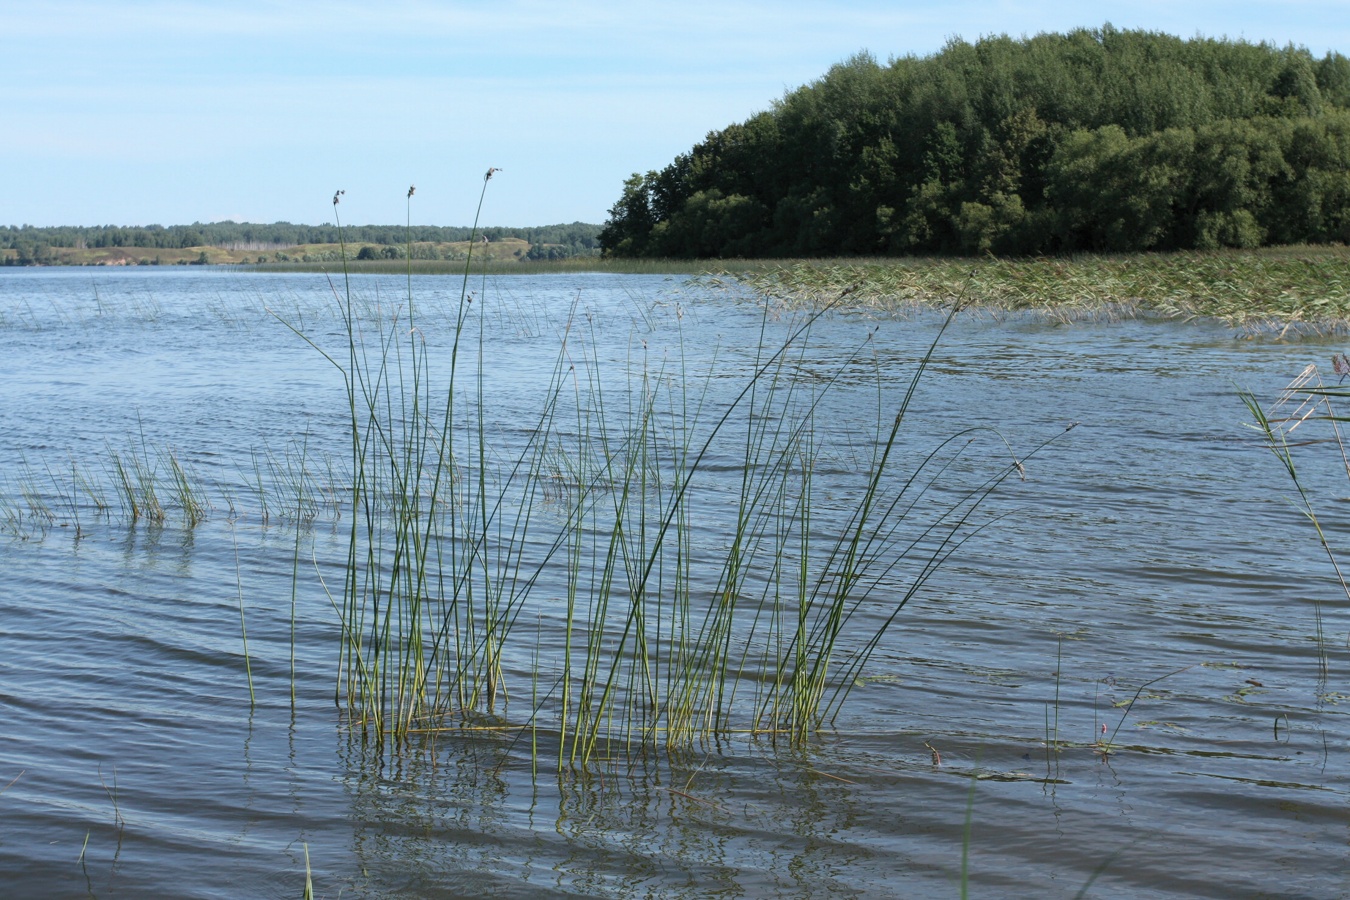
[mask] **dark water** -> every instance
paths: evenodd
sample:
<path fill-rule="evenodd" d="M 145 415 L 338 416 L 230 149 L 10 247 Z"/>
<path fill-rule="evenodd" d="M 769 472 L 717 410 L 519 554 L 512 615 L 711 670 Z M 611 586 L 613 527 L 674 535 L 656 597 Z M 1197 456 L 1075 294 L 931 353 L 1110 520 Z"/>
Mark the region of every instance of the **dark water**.
<path fill-rule="evenodd" d="M 1275 459 L 1253 439 L 1237 387 L 1271 396 L 1306 365 L 1343 348 L 1336 341 L 1251 339 L 1216 325 L 1145 322 L 1058 324 L 972 314 L 952 325 L 913 404 L 901 447 L 914 454 L 969 424 L 998 426 L 1019 453 L 1079 423 L 1027 463 L 1027 480 L 1010 480 L 985 509 L 999 519 L 964 546 L 901 614 L 834 728 L 798 751 L 740 737 L 687 754 L 645 756 L 558 775 L 543 745 L 534 775 L 528 738 L 444 736 L 383 753 L 346 729 L 334 705 L 337 621 L 319 576 L 339 580 L 346 539 L 337 491 L 296 525 L 283 472 L 298 451 L 341 467 L 346 409 L 341 375 L 282 321 L 326 349 L 343 346 L 333 292 L 322 277 L 189 270 L 0 272 L 0 743 L 0 894 L 7 896 L 301 896 L 308 857 L 317 896 L 957 896 L 966 845 L 972 896 L 1075 896 L 1185 896 L 1350 896 L 1350 808 L 1347 804 L 1348 604 Z M 503 278 L 473 287 L 484 320 L 486 417 L 497 434 L 525 434 L 569 322 L 590 368 L 619 387 L 678 358 L 724 404 L 752 369 L 763 323 L 755 306 L 674 278 L 572 275 Z M 888 318 L 839 314 L 816 324 L 798 374 L 805 382 L 844 373 L 820 418 L 827 470 L 856 474 L 869 457 L 858 438 L 903 388 L 939 323 L 929 315 Z M 209 515 L 191 528 L 169 495 L 163 522 L 130 521 L 112 488 L 111 454 L 165 463 L 170 452 L 205 490 Z M 1308 447 L 1301 458 L 1333 543 L 1346 534 L 1348 486 L 1330 448 Z M 460 292 L 456 279 L 417 278 L 420 327 L 441 366 Z M 405 282 L 360 278 L 354 288 L 371 319 L 406 302 Z M 296 700 L 291 704 L 290 614 L 297 535 L 307 562 L 297 585 Z M 239 610 L 243 604 L 255 703 L 251 705 Z M 110 509 L 100 514 L 82 483 L 100 483 Z M 714 510 L 698 525 L 715 544 L 721 521 Z M 787 318 L 769 322 L 770 342 L 792 326 Z M 1318 613 L 1327 675 L 1319 667 Z M 708 462 L 733 472 L 735 456 Z"/>

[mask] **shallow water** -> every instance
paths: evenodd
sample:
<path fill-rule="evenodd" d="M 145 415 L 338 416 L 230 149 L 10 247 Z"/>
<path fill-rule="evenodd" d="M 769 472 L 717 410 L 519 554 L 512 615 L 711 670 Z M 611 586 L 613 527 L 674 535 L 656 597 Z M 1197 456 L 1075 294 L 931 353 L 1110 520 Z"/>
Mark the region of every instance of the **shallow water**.
<path fill-rule="evenodd" d="M 1305 366 L 1342 348 L 1333 341 L 1249 339 L 1217 325 L 1129 321 L 1067 325 L 967 313 L 948 330 L 910 411 L 901 448 L 910 455 L 969 425 L 996 425 L 1019 454 L 1078 423 L 1027 463 L 1027 478 L 1008 481 L 984 509 L 996 521 L 960 550 L 903 611 L 833 729 L 798 751 L 739 737 L 686 754 L 644 756 L 559 776 L 548 761 L 533 775 L 529 738 L 442 736 L 383 753 L 346 729 L 334 705 L 337 620 L 319 577 L 339 582 L 346 540 L 338 490 L 298 527 L 308 564 L 297 582 L 296 702 L 290 700 L 290 610 L 297 531 L 281 472 L 302 446 L 308 460 L 343 460 L 347 408 L 341 375 L 284 323 L 336 353 L 345 341 L 333 291 L 322 276 L 199 271 L 84 270 L 0 271 L 0 489 L 8 500 L 0 543 L 0 803 L 0 881 L 7 896 L 300 896 L 309 859 L 317 896 L 825 896 L 955 896 L 966 843 L 974 896 L 1074 896 L 1089 880 L 1097 896 L 1349 896 L 1347 602 L 1275 459 L 1253 439 L 1236 387 L 1270 397 Z M 555 274 L 505 277 L 472 285 L 483 322 L 485 415 L 505 457 L 530 429 L 569 322 L 580 368 L 599 373 L 611 398 L 623 397 L 631 373 L 684 370 L 714 404 L 727 402 L 753 368 L 763 320 L 754 305 L 677 278 Z M 819 419 L 825 510 L 867 463 L 878 398 L 889 411 L 939 324 L 930 314 L 889 318 L 838 314 L 817 323 L 793 376 L 814 385 L 844 371 Z M 171 451 L 205 488 L 212 509 L 192 528 L 169 499 L 163 523 L 131 522 L 110 488 L 101 514 L 73 480 L 110 481 L 110 453 L 161 461 Z M 418 325 L 443 372 L 460 282 L 417 277 Z M 1303 472 L 1335 539 L 1347 531 L 1346 484 L 1327 451 L 1312 447 Z M 356 278 L 353 287 L 371 320 L 406 304 L 406 281 L 384 276 Z M 694 540 L 725 541 L 725 514 L 713 493 Z M 708 458 L 713 478 L 735 476 L 736 453 Z M 243 601 L 255 703 L 251 707 L 239 615 Z M 976 478 L 992 450 L 952 469 Z M 788 316 L 770 321 L 767 344 L 793 326 Z M 1318 610 L 1329 674 L 1319 677 Z M 507 664 L 519 676 L 534 646 Z"/>

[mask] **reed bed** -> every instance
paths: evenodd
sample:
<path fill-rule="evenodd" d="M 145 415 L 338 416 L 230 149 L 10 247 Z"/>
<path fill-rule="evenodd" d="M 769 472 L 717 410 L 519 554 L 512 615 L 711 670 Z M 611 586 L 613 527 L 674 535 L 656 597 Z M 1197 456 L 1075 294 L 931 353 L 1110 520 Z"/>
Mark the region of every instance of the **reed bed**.
<path fill-rule="evenodd" d="M 1251 331 L 1275 330 L 1344 331 L 1350 319 L 1350 249 L 1343 247 L 1290 247 L 1256 251 L 1085 256 L 1061 259 L 927 259 L 800 262 L 732 276 L 731 280 L 762 294 L 810 305 L 847 291 L 849 306 L 890 310 L 912 306 L 944 307 L 967 287 L 978 309 L 1039 314 L 1057 320 L 1151 316 L 1182 319 L 1211 318 Z"/>
<path fill-rule="evenodd" d="M 409 269 L 406 301 L 375 320 L 363 316 L 347 278 L 334 290 L 346 324 L 347 346 L 337 353 L 310 344 L 343 374 L 350 420 L 350 527 L 344 585 L 329 590 L 342 627 L 336 697 L 354 730 L 391 744 L 428 731 L 518 730 L 555 747 L 560 768 L 654 750 L 679 750 L 739 732 L 799 744 L 835 720 L 855 683 L 903 609 L 951 555 L 984 526 L 976 515 L 983 500 L 1024 465 L 996 432 L 968 428 L 916 454 L 901 439 L 909 408 L 944 324 L 897 402 L 887 405 L 880 387 L 867 460 L 851 486 L 832 485 L 833 503 L 818 496 L 816 468 L 826 450 L 816 423 L 841 374 L 868 355 L 867 341 L 825 379 L 799 376 L 814 325 L 832 304 L 804 311 L 784 334 L 769 327 L 780 311 L 765 304 L 760 343 L 734 397 L 711 396 L 713 373 L 688 371 L 684 356 L 634 359 L 617 387 L 588 348 L 591 321 L 572 317 L 532 419 L 507 436 L 493 423 L 484 386 L 486 302 L 475 303 L 468 260 L 448 348 L 427 347 Z M 978 473 L 958 483 L 957 470 Z"/>
<path fill-rule="evenodd" d="M 304 528 L 322 516 L 335 520 L 340 517 L 349 476 L 345 462 L 309 447 L 306 436 L 286 446 L 279 454 L 266 447 L 252 451 L 233 479 L 214 479 L 203 476 L 182 452 L 169 445 L 154 445 L 142 435 L 128 440 L 122 447 L 107 443 L 100 458 L 83 460 L 72 457 L 62 463 L 22 464 L 13 477 L 0 480 L 0 535 L 26 540 L 40 540 L 54 529 L 68 529 L 78 538 L 94 527 L 178 526 L 191 531 L 219 510 L 232 522 L 244 519 Z"/>

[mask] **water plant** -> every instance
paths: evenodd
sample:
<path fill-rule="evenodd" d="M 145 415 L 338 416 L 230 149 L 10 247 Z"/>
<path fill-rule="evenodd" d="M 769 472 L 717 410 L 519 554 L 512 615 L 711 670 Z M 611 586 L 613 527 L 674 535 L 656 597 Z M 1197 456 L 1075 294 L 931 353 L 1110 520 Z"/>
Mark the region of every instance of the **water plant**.
<path fill-rule="evenodd" d="M 133 523 L 142 517 L 155 524 L 164 523 L 166 511 L 159 497 L 158 465 L 152 459 L 148 442 L 142 425 L 140 429 L 139 449 L 134 444 L 124 456 L 109 445 L 108 456 L 114 482 L 124 509 Z"/>
<path fill-rule="evenodd" d="M 1350 362 L 1343 353 L 1332 358 L 1332 367 L 1339 380 L 1332 385 L 1325 382 L 1317 365 L 1310 364 L 1286 386 L 1268 407 L 1250 390 L 1239 391 L 1239 395 L 1254 421 L 1253 426 L 1260 434 L 1265 446 L 1279 461 L 1295 490 L 1294 506 L 1309 521 L 1344 595 L 1350 601 L 1350 586 L 1340 562 L 1339 552 L 1332 540 L 1333 531 L 1324 525 L 1312 492 L 1305 483 L 1295 459 L 1295 448 L 1316 445 L 1333 448 L 1333 465 L 1350 481 L 1350 458 L 1340 426 L 1347 418 L 1336 410 L 1335 403 L 1350 399 L 1350 386 L 1343 383 L 1350 370 Z M 1329 667 L 1320 598 L 1314 598 L 1314 620 L 1320 675 L 1325 681 Z"/>
<path fill-rule="evenodd" d="M 346 347 L 330 352 L 292 324 L 290 328 L 343 374 L 350 422 L 350 520 L 344 584 L 329 595 L 342 625 L 336 696 L 353 729 L 383 741 L 441 729 L 529 729 L 533 747 L 546 732 L 562 767 L 657 749 L 676 750 L 737 732 L 799 743 L 835 720 L 862 671 L 903 609 L 955 551 L 985 525 L 974 513 L 1001 482 L 1024 471 L 1023 460 L 989 429 L 966 428 L 917 454 L 901 437 L 907 414 L 942 333 L 962 306 L 953 304 L 895 402 L 886 398 L 877 361 L 876 429 L 845 507 L 823 504 L 814 490 L 824 440 L 817 421 L 843 373 L 869 359 L 870 335 L 830 375 L 801 378 L 813 328 L 834 305 L 818 304 L 781 330 L 776 306 L 763 305 L 760 336 L 740 389 L 726 402 L 710 399 L 711 374 L 688 372 L 682 351 L 660 361 L 633 359 L 625 386 L 612 387 L 587 349 L 587 327 L 574 310 L 533 419 L 516 430 L 515 447 L 493 428 L 484 386 L 486 291 L 471 292 L 472 258 L 468 259 L 450 329 L 447 372 L 433 372 L 409 269 L 407 295 L 398 308 L 362 306 L 345 267 L 334 293 L 346 330 Z M 546 653 L 519 625 L 531 617 L 556 637 Z M 510 715 L 512 685 L 528 683 L 529 716 Z M 564 596 L 535 596 L 536 585 L 561 572 Z M 962 487 L 942 483 L 963 468 L 978 473 Z M 998 455 L 973 461 L 981 438 L 989 438 Z M 726 522 L 710 522 L 712 509 L 727 510 Z"/>
<path fill-rule="evenodd" d="M 77 540 L 97 523 L 162 526 L 177 518 L 184 529 L 194 530 L 218 507 L 224 507 L 231 522 L 248 514 L 265 525 L 277 517 L 303 531 L 321 514 L 338 515 L 343 499 L 340 487 L 349 477 L 342 463 L 327 452 L 313 451 L 305 434 L 278 453 L 265 446 L 254 450 L 234 481 L 203 478 L 176 448 L 153 444 L 143 432 L 120 447 L 107 440 L 100 460 L 90 464 L 72 456 L 65 465 L 43 459 L 36 466 L 24 460 L 12 477 L 0 480 L 0 534 L 23 540 L 39 540 L 55 528 L 71 527 Z"/>
<path fill-rule="evenodd" d="M 712 282 L 733 282 L 770 296 L 810 304 L 849 289 L 851 304 L 882 309 L 945 306 L 953 295 L 974 281 L 973 305 L 986 312 L 1027 312 L 1058 321 L 1149 316 L 1187 320 L 1200 317 L 1217 319 L 1248 331 L 1343 331 L 1350 320 L 1350 281 L 1345 278 L 1347 255 L 1345 247 L 1287 247 L 1255 251 L 1178 252 L 1119 255 L 1081 255 L 1065 258 L 921 258 L 836 261 L 801 261 L 764 265 L 761 269 L 714 276 Z"/>
<path fill-rule="evenodd" d="M 195 527 L 206 517 L 209 504 L 200 486 L 200 482 L 190 476 L 174 452 L 170 450 L 167 454 L 171 488 L 184 517 L 184 524 L 189 528 Z"/>

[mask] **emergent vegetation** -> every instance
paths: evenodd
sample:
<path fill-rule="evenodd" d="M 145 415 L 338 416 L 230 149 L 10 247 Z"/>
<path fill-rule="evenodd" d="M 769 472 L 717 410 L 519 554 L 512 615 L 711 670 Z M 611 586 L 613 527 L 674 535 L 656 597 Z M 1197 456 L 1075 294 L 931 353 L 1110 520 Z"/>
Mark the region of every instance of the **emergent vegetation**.
<path fill-rule="evenodd" d="M 1166 318 L 1212 318 L 1248 330 L 1343 331 L 1350 319 L 1350 248 L 1305 246 L 1245 251 L 1176 252 L 1121 255 L 1080 255 L 1069 258 L 909 258 L 901 260 L 863 259 L 785 263 L 741 263 L 738 272 L 717 276 L 781 301 L 814 304 L 847 291 L 849 306 L 894 309 L 910 306 L 944 306 L 964 289 L 974 296 L 972 304 L 985 311 L 1022 311 L 1060 321 L 1099 317 L 1156 316 Z"/>
<path fill-rule="evenodd" d="M 1336 52 L 1316 60 L 1304 49 L 1121 30 L 1110 27 L 1015 40 L 1005 36 L 949 44 L 934 57 L 901 57 L 884 66 L 863 53 L 742 123 L 718 131 L 661 170 L 629 178 L 600 239 L 606 253 L 619 256 L 688 257 L 785 257 L 896 254 L 1020 254 L 1191 249 L 1350 241 L 1350 60 Z"/>
<path fill-rule="evenodd" d="M 823 443 L 816 419 L 839 374 L 818 382 L 799 377 L 812 325 L 825 308 L 806 313 L 777 341 L 766 309 L 760 345 L 742 388 L 727 402 L 712 402 L 681 358 L 630 367 L 627 383 L 616 388 L 586 351 L 587 333 L 579 316 L 569 327 L 549 382 L 519 447 L 504 459 L 483 388 L 483 303 L 473 303 L 466 275 L 449 347 L 437 353 L 424 344 L 411 282 L 403 308 L 372 323 L 362 319 L 347 287 L 342 303 L 348 341 L 342 352 L 324 354 L 346 380 L 351 439 L 349 547 L 344 586 L 331 596 L 343 626 L 339 693 L 355 728 L 384 740 L 437 729 L 520 729 L 555 746 L 558 766 L 647 749 L 678 749 L 730 732 L 760 733 L 796 743 L 831 722 L 898 613 L 949 555 L 980 529 L 973 514 L 992 490 L 1023 467 L 995 431 L 970 427 L 917 453 L 899 449 L 909 403 L 933 350 L 918 360 L 905 389 L 888 409 L 878 384 L 875 430 L 864 442 L 865 461 L 839 509 L 812 488 Z M 565 587 L 534 598 L 534 588 L 547 571 L 565 573 Z M 727 512 L 712 546 L 703 533 L 713 509 Z M 867 342 L 836 371 L 864 363 Z M 985 464 L 971 459 L 982 439 L 993 455 Z M 549 660 L 540 659 L 540 633 L 550 633 Z M 712 474 L 732 458 L 735 476 Z M 951 483 L 958 471 L 972 473 L 964 487 Z"/>

